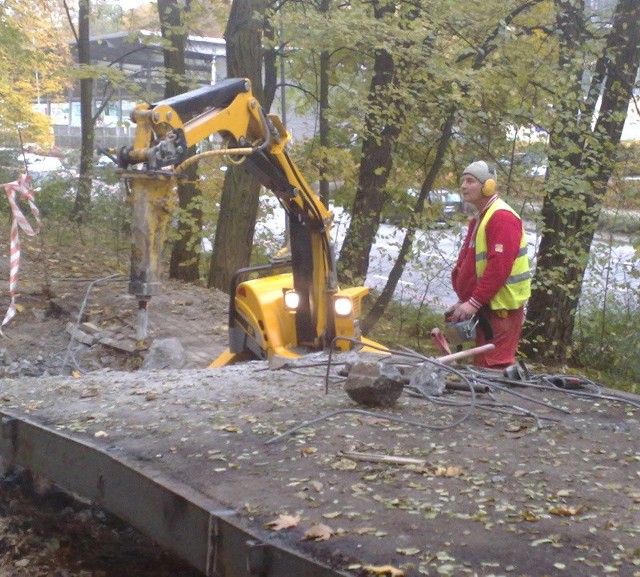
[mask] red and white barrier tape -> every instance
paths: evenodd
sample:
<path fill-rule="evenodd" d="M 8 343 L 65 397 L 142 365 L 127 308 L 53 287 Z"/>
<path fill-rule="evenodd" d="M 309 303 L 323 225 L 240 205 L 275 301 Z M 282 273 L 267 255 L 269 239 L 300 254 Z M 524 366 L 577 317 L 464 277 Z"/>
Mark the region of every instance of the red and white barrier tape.
<path fill-rule="evenodd" d="M 30 186 L 31 178 L 23 173 L 16 181 L 1 185 L 5 190 L 10 205 L 12 218 L 10 241 L 10 280 L 9 284 L 10 304 L 0 327 L 0 334 L 2 334 L 2 328 L 15 316 L 17 308 L 16 302 L 18 278 L 20 263 L 20 247 L 19 230 L 22 229 L 24 233 L 30 236 L 34 236 L 40 231 L 41 223 L 38 210 L 34 202 L 34 193 Z M 28 202 L 36 224 L 35 228 L 31 226 L 22 212 L 18 203 L 18 197 Z"/>

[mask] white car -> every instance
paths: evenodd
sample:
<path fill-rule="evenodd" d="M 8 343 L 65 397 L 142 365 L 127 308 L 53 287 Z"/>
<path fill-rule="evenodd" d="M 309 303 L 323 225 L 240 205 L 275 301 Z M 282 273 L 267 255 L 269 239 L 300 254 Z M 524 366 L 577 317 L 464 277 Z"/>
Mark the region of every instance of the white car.
<path fill-rule="evenodd" d="M 68 169 L 59 158 L 51 156 L 46 156 L 29 153 L 21 153 L 18 157 L 18 162 L 22 164 L 26 161 L 28 172 L 35 184 L 49 178 L 74 178 L 75 172 Z"/>
<path fill-rule="evenodd" d="M 543 178 L 546 176 L 548 162 L 544 156 L 530 152 L 522 152 L 513 154 L 513 167 L 510 158 L 504 158 L 499 163 L 507 174 L 512 168 L 527 176 Z"/>

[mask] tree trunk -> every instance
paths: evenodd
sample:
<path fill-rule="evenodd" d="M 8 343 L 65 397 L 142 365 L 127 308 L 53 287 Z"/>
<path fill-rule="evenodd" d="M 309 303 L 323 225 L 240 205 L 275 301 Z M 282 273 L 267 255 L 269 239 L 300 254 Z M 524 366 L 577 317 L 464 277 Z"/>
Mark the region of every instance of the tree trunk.
<path fill-rule="evenodd" d="M 459 113 L 455 103 L 448 110 L 444 109 L 442 113 L 445 120 L 441 128 L 436 151 L 413 209 L 413 215 L 408 226 L 397 258 L 390 272 L 386 283 L 381 293 L 362 323 L 362 329 L 365 334 L 370 331 L 385 311 L 392 298 L 398 283 L 404 271 L 405 266 L 414 241 L 417 223 L 415 217 L 423 212 L 425 203 L 443 164 L 445 152 L 452 138 L 454 122 Z M 488 57 L 496 47 L 496 39 L 500 33 L 502 25 L 511 22 L 520 13 L 526 9 L 526 5 L 518 5 L 498 25 L 488 32 L 481 45 L 475 52 L 472 59 L 471 66 L 474 71 L 482 69 Z M 420 17 L 419 9 L 413 6 L 409 13 L 409 20 L 413 21 Z M 432 48 L 431 39 L 427 39 L 422 46 L 426 58 Z M 400 60 L 398 66 L 400 71 L 406 67 L 410 70 L 416 64 L 410 61 L 406 63 Z M 467 59 L 466 53 L 457 60 L 461 62 Z M 422 86 L 413 86 L 417 93 Z M 530 0 L 530 6 L 540 0 Z M 403 113 L 410 109 L 406 104 Z M 411 77 L 411 74 L 401 76 Z"/>
<path fill-rule="evenodd" d="M 182 93 L 187 89 L 186 76 L 185 49 L 188 35 L 183 21 L 185 16 L 190 10 L 190 0 L 183 2 L 176 0 L 157 0 L 157 5 L 162 37 L 170 45 L 163 50 L 163 54 L 165 81 L 165 88 L 164 97 L 169 98 Z"/>
<path fill-rule="evenodd" d="M 456 115 L 453 110 L 447 117 L 443 125 L 434 160 L 423 183 L 400 249 L 396 260 L 389 275 L 388 280 L 382 292 L 362 322 L 361 328 L 365 335 L 371 330 L 385 311 L 393 296 L 398 282 L 402 275 L 412 247 L 415 236 L 417 225 L 416 218 L 423 212 L 426 200 L 433 187 L 436 177 L 442 167 L 446 150 L 451 140 L 453 127 Z"/>
<path fill-rule="evenodd" d="M 273 103 L 278 87 L 278 65 L 279 49 L 274 46 L 264 50 L 263 54 L 264 68 L 264 81 L 262 102 L 261 103 L 265 109 L 269 109 Z M 275 38 L 275 32 L 272 21 L 265 17 L 264 28 L 264 36 L 268 38 L 272 45 Z M 284 78 L 281 78 L 280 82 L 284 83 Z"/>
<path fill-rule="evenodd" d="M 91 201 L 92 177 L 94 153 L 94 124 L 92 107 L 93 85 L 93 78 L 87 77 L 80 80 L 81 143 L 78 188 L 75 199 L 73 213 L 75 221 L 84 222 Z M 80 65 L 90 65 L 90 0 L 80 0 L 78 16 L 78 61 Z"/>
<path fill-rule="evenodd" d="M 558 129 L 551 133 L 549 164 L 548 191 L 543 204 L 543 234 L 540 245 L 535 280 L 529 307 L 522 348 L 529 355 L 561 362 L 570 359 L 576 311 L 589 254 L 607 184 L 612 173 L 615 157 L 640 61 L 640 6 L 636 0 L 619 0 L 604 51 L 595 68 L 596 74 L 592 81 L 596 85 L 577 116 L 572 109 L 558 110 Z M 583 14 L 577 13 L 571 2 L 559 2 L 558 27 L 562 35 L 562 63 L 576 60 L 584 40 L 581 36 Z M 561 101 L 568 104 L 582 101 L 580 89 L 581 70 L 576 70 L 572 91 Z M 598 114 L 593 128 L 590 122 Z M 602 98 L 598 109 L 598 98 L 601 94 Z"/>
<path fill-rule="evenodd" d="M 389 96 L 389 90 L 397 81 L 395 64 L 392 55 L 384 49 L 377 49 L 374 58 L 373 76 L 371 81 L 368 98 L 369 110 L 365 119 L 365 131 L 356 193 L 351 212 L 352 217 L 343 243 L 338 264 L 339 283 L 350 285 L 362 285 L 368 272 L 370 252 L 380 224 L 380 218 L 386 195 L 385 189 L 392 166 L 392 148 L 399 135 L 403 117 L 403 104 Z M 382 19 L 396 9 L 393 4 L 374 1 L 374 14 L 376 19 Z"/>
<path fill-rule="evenodd" d="M 178 225 L 178 237 L 172 248 L 169 267 L 170 278 L 193 282 L 200 279 L 198 245 L 202 227 L 202 211 L 197 200 L 202 195 L 197 185 L 198 162 L 188 168 L 185 180 L 180 180 L 177 185 L 178 203 L 181 209 L 181 216 Z M 185 49 L 187 38 L 187 33 L 183 18 L 190 10 L 190 0 L 184 3 L 173 0 L 158 0 L 157 4 L 162 36 L 171 46 L 163 50 L 165 77 L 165 98 L 169 98 L 185 92 L 188 88 L 186 81 Z M 195 149 L 190 149 L 189 156 L 195 154 Z"/>
<path fill-rule="evenodd" d="M 329 181 L 327 177 L 326 157 L 330 142 L 329 138 L 330 130 L 330 126 L 328 118 L 329 104 L 329 84 L 330 54 L 327 50 L 323 50 L 320 54 L 319 85 L 319 139 L 322 156 L 320 160 L 319 175 L 319 197 L 325 206 L 329 206 L 330 198 Z M 325 15 L 329 10 L 331 0 L 321 0 L 319 11 Z"/>
<path fill-rule="evenodd" d="M 199 258 L 200 254 L 199 246 L 201 235 L 203 216 L 199 200 L 202 194 L 196 184 L 197 180 L 198 163 L 196 162 L 188 167 L 184 173 L 187 178 L 178 184 L 178 202 L 182 213 L 177 226 L 178 237 L 172 248 L 169 266 L 169 277 L 188 282 L 196 282 L 200 280 Z"/>
<path fill-rule="evenodd" d="M 240 165 L 230 164 L 226 172 L 211 260 L 207 277 L 207 285 L 229 293 L 232 275 L 239 269 L 247 266 L 250 262 L 259 199 L 260 183 Z M 230 15 L 225 33 L 228 77 L 246 77 L 250 79 L 254 95 L 267 112 L 272 102 L 263 102 L 262 68 L 263 64 L 262 37 L 264 26 L 265 0 L 233 0 Z"/>

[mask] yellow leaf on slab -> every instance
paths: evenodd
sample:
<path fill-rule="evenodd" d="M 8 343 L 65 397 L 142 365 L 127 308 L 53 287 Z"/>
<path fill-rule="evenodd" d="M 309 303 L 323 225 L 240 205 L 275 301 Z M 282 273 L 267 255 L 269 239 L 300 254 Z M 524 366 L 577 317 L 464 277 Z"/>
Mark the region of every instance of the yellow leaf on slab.
<path fill-rule="evenodd" d="M 389 575 L 392 577 L 404 577 L 405 573 L 401 569 L 388 565 L 383 566 L 364 566 L 363 569 L 368 572 L 377 575 Z"/>
<path fill-rule="evenodd" d="M 421 552 L 420 549 L 416 548 L 399 548 L 395 550 L 397 551 L 396 552 L 403 555 L 411 556 L 419 554 Z"/>
<path fill-rule="evenodd" d="M 334 535 L 334 531 L 330 527 L 326 525 L 321 523 L 317 523 L 311 527 L 305 532 L 304 539 L 306 540 L 325 541 Z"/>
<path fill-rule="evenodd" d="M 526 429 L 526 426 L 520 425 L 511 425 L 505 428 L 505 432 L 514 433 L 519 432 Z"/>
<path fill-rule="evenodd" d="M 223 424 L 212 427 L 216 430 L 227 432 L 236 433 L 242 433 L 242 430 L 238 427 L 232 424 Z"/>
<path fill-rule="evenodd" d="M 573 516 L 579 514 L 583 511 L 583 505 L 577 506 L 564 506 L 552 508 L 549 511 L 550 514 L 558 516 Z"/>
<path fill-rule="evenodd" d="M 336 470 L 341 470 L 345 471 L 350 470 L 355 470 L 357 467 L 357 463 L 350 459 L 342 458 L 331 464 L 331 467 Z"/>
<path fill-rule="evenodd" d="M 297 526 L 301 520 L 301 515 L 289 515 L 281 514 L 278 518 L 266 524 L 265 526 L 275 531 L 279 531 L 285 529 Z"/>
<path fill-rule="evenodd" d="M 388 425 L 389 421 L 383 418 L 372 416 L 365 416 L 363 417 L 358 417 L 357 420 L 363 424 L 368 425 L 376 426 L 377 425 L 384 425 L 384 426 Z"/>
<path fill-rule="evenodd" d="M 438 465 L 435 469 L 435 476 L 440 477 L 455 477 L 460 476 L 464 473 L 464 469 L 460 467 L 452 466 L 444 467 Z"/>
<path fill-rule="evenodd" d="M 362 527 L 354 530 L 353 532 L 358 535 L 369 534 L 374 534 L 377 530 L 376 528 L 372 527 Z"/>
<path fill-rule="evenodd" d="M 329 519 L 333 519 L 341 515 L 343 513 L 340 511 L 336 511 L 334 512 L 329 512 L 322 515 L 324 518 Z"/>

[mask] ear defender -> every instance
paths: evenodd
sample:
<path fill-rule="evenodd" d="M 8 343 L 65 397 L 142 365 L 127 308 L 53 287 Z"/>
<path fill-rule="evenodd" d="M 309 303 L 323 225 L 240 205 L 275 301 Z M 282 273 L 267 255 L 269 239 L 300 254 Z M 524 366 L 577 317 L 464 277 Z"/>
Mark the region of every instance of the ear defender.
<path fill-rule="evenodd" d="M 494 195 L 496 191 L 496 172 L 494 166 L 490 164 L 487 164 L 487 170 L 491 176 L 484 183 L 482 189 L 482 194 L 486 197 L 490 197 Z"/>

